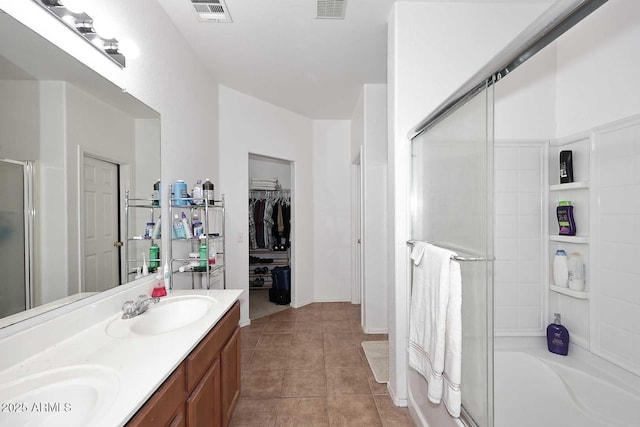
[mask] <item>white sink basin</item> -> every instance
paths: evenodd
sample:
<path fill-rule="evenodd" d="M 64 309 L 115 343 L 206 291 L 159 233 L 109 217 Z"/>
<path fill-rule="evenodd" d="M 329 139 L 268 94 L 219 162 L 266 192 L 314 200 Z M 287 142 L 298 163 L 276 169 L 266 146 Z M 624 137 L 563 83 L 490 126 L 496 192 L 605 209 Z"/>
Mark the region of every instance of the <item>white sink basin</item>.
<path fill-rule="evenodd" d="M 3 405 L 0 417 L 0 425 L 13 426 L 88 426 L 96 423 L 111 406 L 119 390 L 119 380 L 116 371 L 100 366 L 81 365 L 71 367 L 49 370 L 0 385 L 0 401 Z"/>
<path fill-rule="evenodd" d="M 116 318 L 107 325 L 106 332 L 109 336 L 119 337 L 145 336 L 163 334 L 187 326 L 200 319 L 214 308 L 216 300 L 207 296 L 197 295 L 190 295 L 186 296 L 176 296 L 163 299 L 158 304 L 151 304 L 146 312 L 131 319 Z"/>

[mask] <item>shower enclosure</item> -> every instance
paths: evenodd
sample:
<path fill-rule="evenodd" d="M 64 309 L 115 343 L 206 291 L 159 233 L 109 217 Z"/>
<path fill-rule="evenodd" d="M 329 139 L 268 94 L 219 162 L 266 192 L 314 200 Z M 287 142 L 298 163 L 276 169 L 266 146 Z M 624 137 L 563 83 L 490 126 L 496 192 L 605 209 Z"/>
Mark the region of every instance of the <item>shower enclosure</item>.
<path fill-rule="evenodd" d="M 469 424 L 484 427 L 493 425 L 493 226 L 493 84 L 486 84 L 477 91 L 471 94 L 454 110 L 444 115 L 412 140 L 411 238 L 453 250 L 469 260 L 460 262 L 462 277 L 462 316 L 463 344 L 462 371 L 462 417 Z M 429 408 L 421 379 L 410 371 L 409 404 L 419 416 L 428 417 Z M 428 425 L 439 425 L 432 420 Z"/>

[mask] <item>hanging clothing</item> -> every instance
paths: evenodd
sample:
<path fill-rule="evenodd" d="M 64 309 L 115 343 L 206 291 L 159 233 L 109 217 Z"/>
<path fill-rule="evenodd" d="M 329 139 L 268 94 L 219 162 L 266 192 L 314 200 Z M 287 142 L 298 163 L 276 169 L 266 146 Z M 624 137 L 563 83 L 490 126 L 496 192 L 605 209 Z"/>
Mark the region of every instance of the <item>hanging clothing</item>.
<path fill-rule="evenodd" d="M 267 194 L 265 198 L 249 198 L 249 243 L 251 249 L 263 248 L 273 250 L 283 250 L 289 247 L 290 221 L 290 198 L 287 196 Z"/>
<path fill-rule="evenodd" d="M 263 214 L 263 223 L 264 231 L 263 229 L 264 241 L 264 247 L 269 249 L 273 249 L 274 241 L 272 230 L 274 222 L 272 217 L 273 213 L 273 200 L 267 198 L 264 202 L 265 208 Z"/>
<path fill-rule="evenodd" d="M 255 209 L 256 199 L 249 199 L 249 244 L 251 249 L 257 249 L 256 231 L 255 214 Z"/>

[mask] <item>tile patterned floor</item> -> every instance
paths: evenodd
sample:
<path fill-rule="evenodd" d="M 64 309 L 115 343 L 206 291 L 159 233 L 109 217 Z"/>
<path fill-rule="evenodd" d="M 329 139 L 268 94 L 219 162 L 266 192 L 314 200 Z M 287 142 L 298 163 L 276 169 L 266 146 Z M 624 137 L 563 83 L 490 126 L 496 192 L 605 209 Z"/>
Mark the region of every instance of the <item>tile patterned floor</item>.
<path fill-rule="evenodd" d="M 373 426 L 395 427 L 414 426 L 406 408 L 398 408 L 394 406 L 387 392 L 386 384 L 376 383 L 360 344 L 364 340 L 387 340 L 387 335 L 369 335 L 362 333 L 360 326 L 360 307 L 349 303 L 316 303 L 297 309 L 289 309 L 261 319 L 253 320 L 251 325 L 241 329 L 241 356 L 242 372 L 241 395 L 230 426 L 290 426 L 294 427 L 335 426 Z"/>

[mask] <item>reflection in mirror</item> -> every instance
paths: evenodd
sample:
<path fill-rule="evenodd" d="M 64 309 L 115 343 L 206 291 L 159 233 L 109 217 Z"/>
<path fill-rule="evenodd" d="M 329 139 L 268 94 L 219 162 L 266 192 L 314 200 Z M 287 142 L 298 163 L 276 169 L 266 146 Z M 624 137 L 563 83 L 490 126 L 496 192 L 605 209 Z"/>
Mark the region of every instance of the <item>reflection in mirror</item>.
<path fill-rule="evenodd" d="M 138 265 L 141 252 L 130 256 L 136 259 L 131 263 L 124 259 L 125 231 L 125 192 L 136 198 L 149 198 L 160 175 L 160 115 L 6 14 L 0 11 L 0 126 L 0 267 L 0 328 L 90 295 L 109 289 L 134 279 L 135 275 L 129 273 Z M 149 211 L 141 211 L 128 219 L 134 235 L 149 221 Z M 141 242 L 136 247 L 138 252 L 144 243 L 148 255 L 149 242 Z"/>

